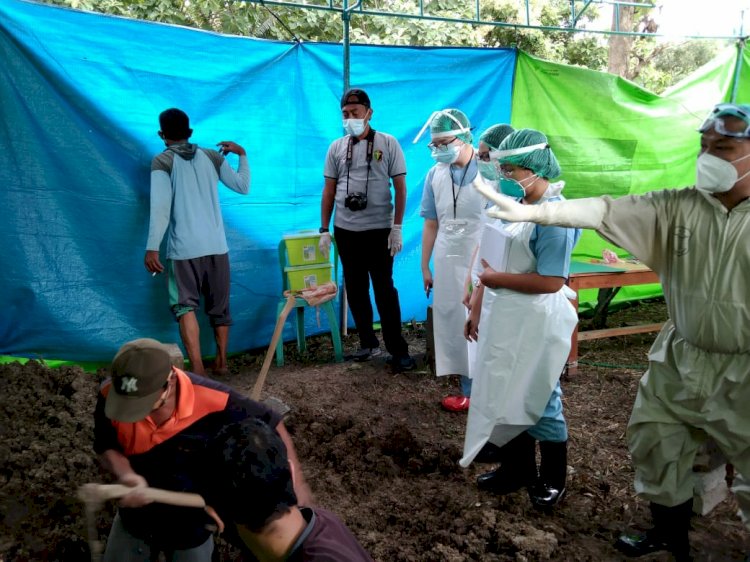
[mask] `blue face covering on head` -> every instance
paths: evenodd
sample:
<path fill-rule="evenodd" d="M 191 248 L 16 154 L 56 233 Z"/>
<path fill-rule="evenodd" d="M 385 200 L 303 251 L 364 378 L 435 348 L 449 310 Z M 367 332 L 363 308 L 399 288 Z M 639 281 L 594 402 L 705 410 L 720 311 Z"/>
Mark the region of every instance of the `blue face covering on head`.
<path fill-rule="evenodd" d="M 520 199 L 526 196 L 526 192 L 522 184 L 515 180 L 508 178 L 500 178 L 499 183 L 499 189 L 501 193 L 508 196 L 516 199 Z"/>
<path fill-rule="evenodd" d="M 483 178 L 490 181 L 495 181 L 499 179 L 499 174 L 495 163 L 491 162 L 478 161 L 478 167 L 479 171 Z"/>
<path fill-rule="evenodd" d="M 434 160 L 439 163 L 453 164 L 458 158 L 462 147 L 453 145 L 444 145 L 444 147 L 436 148 L 432 149 L 431 155 Z"/>

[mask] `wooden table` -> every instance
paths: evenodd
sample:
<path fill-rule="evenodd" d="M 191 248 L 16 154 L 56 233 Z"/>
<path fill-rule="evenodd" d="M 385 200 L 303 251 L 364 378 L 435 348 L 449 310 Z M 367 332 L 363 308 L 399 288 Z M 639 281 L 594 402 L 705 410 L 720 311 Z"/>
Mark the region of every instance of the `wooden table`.
<path fill-rule="evenodd" d="M 571 301 L 578 312 L 578 292 L 583 289 L 597 288 L 597 289 L 656 283 L 660 282 L 657 274 L 642 264 L 619 263 L 610 265 L 572 261 L 567 285 L 576 292 L 576 298 Z M 664 323 L 656 323 L 586 331 L 580 333 L 577 328 L 572 337 L 571 348 L 566 366 L 570 374 L 576 374 L 578 363 L 578 342 L 602 338 L 633 334 L 659 331 Z"/>

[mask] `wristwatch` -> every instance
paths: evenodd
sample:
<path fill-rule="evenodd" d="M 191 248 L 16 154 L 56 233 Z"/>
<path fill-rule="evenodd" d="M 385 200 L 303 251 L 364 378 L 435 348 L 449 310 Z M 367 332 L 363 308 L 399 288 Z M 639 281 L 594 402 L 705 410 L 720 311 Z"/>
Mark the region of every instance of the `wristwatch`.
<path fill-rule="evenodd" d="M 319 229 L 319 233 L 321 234 L 323 233 L 327 233 L 329 232 L 329 228 L 324 227 L 320 227 Z"/>

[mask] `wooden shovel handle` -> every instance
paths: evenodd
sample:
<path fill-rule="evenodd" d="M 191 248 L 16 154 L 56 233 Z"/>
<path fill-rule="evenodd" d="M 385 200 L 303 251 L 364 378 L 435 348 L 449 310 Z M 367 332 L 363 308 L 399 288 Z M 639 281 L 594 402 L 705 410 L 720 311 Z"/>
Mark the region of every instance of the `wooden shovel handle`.
<path fill-rule="evenodd" d="M 202 496 L 194 493 L 178 492 L 148 487 L 143 488 L 137 488 L 139 492 L 146 498 L 152 501 L 176 506 L 187 507 L 204 508 L 206 504 Z M 78 495 L 84 502 L 103 502 L 108 500 L 121 498 L 131 492 L 136 488 L 119 484 L 103 484 L 89 483 L 80 487 Z"/>
<path fill-rule="evenodd" d="M 290 294 L 287 298 L 286 304 L 279 315 L 275 327 L 260 373 L 251 394 L 251 399 L 258 401 L 260 397 L 276 346 L 283 330 L 286 319 L 290 312 L 295 307 L 296 301 L 296 297 Z"/>

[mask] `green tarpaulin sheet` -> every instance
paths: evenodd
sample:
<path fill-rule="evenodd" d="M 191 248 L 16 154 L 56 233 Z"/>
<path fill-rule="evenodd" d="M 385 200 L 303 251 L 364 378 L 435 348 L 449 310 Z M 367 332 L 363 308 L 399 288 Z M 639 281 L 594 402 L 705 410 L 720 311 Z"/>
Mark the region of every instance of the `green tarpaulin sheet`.
<path fill-rule="evenodd" d="M 660 189 L 686 187 L 694 182 L 695 163 L 699 148 L 698 127 L 715 103 L 729 99 L 735 71 L 736 49 L 730 48 L 663 96 L 659 96 L 615 75 L 544 61 L 522 52 L 518 54 L 512 106 L 512 125 L 517 128 L 526 127 L 543 131 L 560 162 L 566 184 L 564 194 L 568 199 L 606 195 L 617 197 Z M 574 258 L 583 261 L 601 257 L 605 247 L 626 255 L 592 231 L 585 231 L 574 252 Z M 658 296 L 662 293 L 657 285 L 624 287 L 617 295 L 618 301 Z M 581 291 L 581 310 L 585 311 L 596 303 L 596 290 Z M 742 91 L 747 93 L 743 99 L 750 99 L 750 83 Z M 749 63 L 745 54 L 744 65 Z"/>

